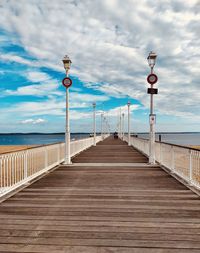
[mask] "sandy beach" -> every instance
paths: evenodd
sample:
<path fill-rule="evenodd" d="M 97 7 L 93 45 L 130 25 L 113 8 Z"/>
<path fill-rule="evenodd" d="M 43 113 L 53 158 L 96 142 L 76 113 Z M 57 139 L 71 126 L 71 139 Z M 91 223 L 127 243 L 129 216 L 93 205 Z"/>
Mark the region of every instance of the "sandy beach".
<path fill-rule="evenodd" d="M 34 147 L 34 145 L 14 145 L 16 146 L 10 145 L 0 145 L 0 154 L 11 152 L 13 152 L 27 149 L 28 148 Z M 36 144 L 35 146 L 37 146 Z"/>
<path fill-rule="evenodd" d="M 191 147 L 196 149 L 200 149 L 200 146 L 191 146 Z"/>

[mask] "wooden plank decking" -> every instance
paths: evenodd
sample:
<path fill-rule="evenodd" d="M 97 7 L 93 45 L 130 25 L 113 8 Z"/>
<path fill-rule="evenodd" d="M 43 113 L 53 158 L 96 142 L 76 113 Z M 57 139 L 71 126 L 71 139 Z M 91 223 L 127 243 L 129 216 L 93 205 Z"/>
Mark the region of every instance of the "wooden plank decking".
<path fill-rule="evenodd" d="M 178 253 L 194 253 L 200 252 L 200 198 L 158 167 L 143 166 L 147 159 L 135 150 L 119 140 L 109 138 L 79 155 L 73 161 L 80 164 L 67 167 L 62 166 L 42 179 L 31 185 L 6 201 L 0 204 L 0 252 L 51 252 L 56 253 L 60 252 L 79 253 L 167 253 L 171 252 Z M 106 163 L 137 163 L 137 165 L 110 166 Z M 97 160 L 103 166 L 92 166 Z M 80 165 L 81 163 L 91 163 L 91 165 Z"/>

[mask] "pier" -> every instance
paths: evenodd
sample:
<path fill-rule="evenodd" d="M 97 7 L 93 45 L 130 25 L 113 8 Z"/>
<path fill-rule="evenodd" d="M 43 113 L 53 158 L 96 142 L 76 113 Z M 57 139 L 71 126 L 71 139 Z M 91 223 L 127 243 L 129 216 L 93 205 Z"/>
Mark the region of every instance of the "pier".
<path fill-rule="evenodd" d="M 141 144 L 144 148 L 143 152 L 139 150 L 139 143 L 135 142 L 136 148 L 127 145 L 127 142 L 114 138 L 110 136 L 81 152 L 75 155 L 72 160 L 72 165 L 59 164 L 50 171 L 43 175 L 41 179 L 37 180 L 0 204 L 0 252 L 48 252 L 59 253 L 63 252 L 106 253 L 110 252 L 123 253 L 166 253 L 170 252 L 179 253 L 195 253 L 200 252 L 200 197 L 174 177 L 176 166 L 176 159 L 173 174 L 164 169 L 160 164 L 149 165 L 147 156 L 145 155 L 145 145 Z M 191 158 L 195 161 L 197 155 L 196 150 Z M 196 174 L 193 169 L 192 179 L 194 183 Z M 162 160 L 166 163 L 163 155 Z M 172 152 L 177 152 L 174 148 Z M 191 150 L 188 154 L 192 154 Z"/>

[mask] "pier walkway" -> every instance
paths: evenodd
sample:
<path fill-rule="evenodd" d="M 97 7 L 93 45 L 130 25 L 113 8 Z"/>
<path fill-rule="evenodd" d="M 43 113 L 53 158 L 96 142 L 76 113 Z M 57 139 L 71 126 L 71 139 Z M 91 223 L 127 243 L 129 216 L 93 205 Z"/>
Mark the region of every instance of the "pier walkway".
<path fill-rule="evenodd" d="M 164 171 L 158 166 L 150 166 L 147 162 L 147 158 L 132 147 L 130 147 L 123 141 L 110 137 L 76 156 L 71 166 L 62 165 L 41 179 L 19 192 L 9 199 L 0 204 L 0 252 L 46 252 L 59 253 L 63 252 L 76 253 L 168 253 L 195 253 L 200 252 L 200 201 L 199 197 Z"/>

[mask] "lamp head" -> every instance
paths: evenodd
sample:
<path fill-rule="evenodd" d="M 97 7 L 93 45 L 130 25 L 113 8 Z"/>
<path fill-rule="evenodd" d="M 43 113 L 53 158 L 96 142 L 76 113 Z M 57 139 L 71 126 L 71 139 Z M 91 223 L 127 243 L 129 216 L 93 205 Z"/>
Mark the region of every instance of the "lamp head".
<path fill-rule="evenodd" d="M 147 58 L 149 66 L 152 68 L 155 66 L 157 55 L 155 52 L 151 51 L 148 56 Z"/>
<path fill-rule="evenodd" d="M 72 62 L 68 56 L 66 54 L 63 58 L 63 61 L 62 59 L 64 67 L 66 71 L 69 70 Z"/>

